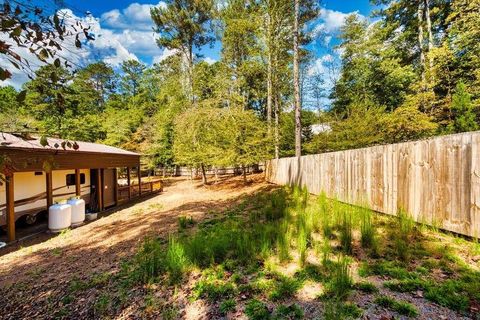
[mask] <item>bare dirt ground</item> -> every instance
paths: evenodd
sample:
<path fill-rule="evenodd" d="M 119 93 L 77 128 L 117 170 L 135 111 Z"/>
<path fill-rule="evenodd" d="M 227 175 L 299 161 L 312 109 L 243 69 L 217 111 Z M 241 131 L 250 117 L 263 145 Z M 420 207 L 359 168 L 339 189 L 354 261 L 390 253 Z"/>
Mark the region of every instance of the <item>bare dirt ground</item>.
<path fill-rule="evenodd" d="M 169 233 L 177 230 L 178 216 L 188 215 L 200 222 L 211 210 L 222 210 L 234 204 L 242 197 L 260 190 L 272 187 L 263 181 L 263 174 L 250 176 L 251 182 L 245 186 L 240 177 L 230 178 L 217 185 L 202 186 L 199 182 L 182 179 L 172 179 L 167 182 L 162 193 L 156 196 L 115 212 L 83 226 L 55 236 L 43 235 L 0 251 L 0 275 L 1 319 L 52 318 L 63 305 L 62 299 L 74 280 L 89 279 L 93 273 L 114 272 L 120 267 L 122 261 L 136 253 L 139 245 L 145 238 L 151 235 L 167 237 Z M 93 318 L 92 314 L 84 314 L 78 309 L 78 318 Z M 89 304 L 89 296 L 78 299 L 80 309 L 82 303 Z"/>

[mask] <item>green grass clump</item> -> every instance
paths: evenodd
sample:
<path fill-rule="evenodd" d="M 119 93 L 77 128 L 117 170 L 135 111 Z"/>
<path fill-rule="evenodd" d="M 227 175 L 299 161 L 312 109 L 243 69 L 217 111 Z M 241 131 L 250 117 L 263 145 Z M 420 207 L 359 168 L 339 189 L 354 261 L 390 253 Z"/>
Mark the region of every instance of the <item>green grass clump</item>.
<path fill-rule="evenodd" d="M 270 319 L 270 312 L 265 304 L 258 300 L 254 299 L 248 302 L 245 308 L 245 313 L 250 320 L 266 320 Z"/>
<path fill-rule="evenodd" d="M 177 283 L 181 281 L 185 272 L 186 272 L 188 268 L 190 263 L 183 246 L 176 238 L 171 236 L 169 239 L 165 260 L 165 264 L 166 270 L 169 274 L 170 281 L 173 283 Z"/>
<path fill-rule="evenodd" d="M 342 299 L 346 298 L 353 286 L 353 281 L 350 273 L 349 266 L 349 259 L 345 257 L 341 257 L 338 262 L 334 264 L 333 269 L 332 276 L 327 286 L 326 297 L 334 297 L 338 299 Z"/>
<path fill-rule="evenodd" d="M 402 301 L 398 301 L 390 297 L 386 296 L 382 296 L 375 299 L 375 303 L 376 303 L 381 306 L 397 312 L 402 315 L 404 315 L 410 317 L 414 317 L 418 315 L 418 312 L 415 306 L 407 302 Z"/>
<path fill-rule="evenodd" d="M 221 314 L 225 315 L 229 312 L 234 311 L 236 307 L 236 301 L 233 299 L 227 299 L 222 302 L 219 307 L 219 310 Z"/>
<path fill-rule="evenodd" d="M 310 195 L 307 188 L 294 185 L 293 188 L 292 196 L 294 205 L 297 211 L 303 211 L 306 209 Z"/>
<path fill-rule="evenodd" d="M 223 300 L 228 298 L 232 298 L 236 292 L 235 287 L 232 283 L 221 280 L 211 280 L 207 279 L 205 280 L 201 280 L 196 283 L 193 292 L 193 299 L 205 298 L 211 301 Z"/>
<path fill-rule="evenodd" d="M 374 263 L 363 263 L 359 270 L 359 275 L 363 277 L 374 275 L 387 276 L 396 279 L 412 279 L 417 278 L 417 274 L 415 272 L 411 272 L 397 263 L 393 261 L 386 261 L 382 260 Z"/>
<path fill-rule="evenodd" d="M 277 308 L 273 317 L 273 319 L 278 320 L 300 320 L 304 318 L 304 313 L 302 309 L 297 305 L 295 304 L 288 305 L 290 306 L 281 305 Z"/>
<path fill-rule="evenodd" d="M 408 261 L 410 257 L 410 243 L 412 240 L 415 228 L 415 223 L 413 219 L 407 212 L 400 208 L 397 214 L 397 219 L 394 232 L 394 248 L 397 256 L 400 260 L 404 261 Z"/>
<path fill-rule="evenodd" d="M 469 298 L 464 290 L 465 286 L 458 281 L 452 280 L 447 280 L 441 284 L 437 286 L 432 286 L 427 289 L 424 294 L 425 298 L 438 304 L 449 308 L 453 310 L 462 311 L 467 311 L 469 304 Z"/>
<path fill-rule="evenodd" d="M 354 304 L 349 302 L 345 302 L 335 299 L 331 299 L 324 302 L 324 319 L 327 320 L 352 319 L 357 319 L 361 317 L 364 311 Z"/>
<path fill-rule="evenodd" d="M 155 281 L 159 275 L 165 271 L 164 254 L 164 250 L 161 245 L 160 241 L 156 239 L 146 239 L 141 248 L 134 258 L 135 270 L 131 273 L 135 280 L 141 281 L 145 283 L 149 283 Z"/>
<path fill-rule="evenodd" d="M 364 281 L 362 282 L 356 283 L 355 286 L 356 289 L 366 293 L 374 293 L 378 292 L 378 289 L 373 283 Z"/>
<path fill-rule="evenodd" d="M 194 223 L 194 221 L 192 217 L 190 216 L 180 216 L 178 219 L 178 221 L 179 229 L 182 230 L 186 229 L 188 227 L 193 225 Z"/>
<path fill-rule="evenodd" d="M 423 290 L 429 286 L 429 285 L 426 281 L 416 278 L 412 279 L 396 280 L 388 281 L 384 282 L 383 285 L 391 290 L 399 292 L 411 292 L 419 290 Z"/>
<path fill-rule="evenodd" d="M 269 205 L 265 206 L 265 217 L 267 221 L 273 221 L 278 220 L 285 217 L 286 215 L 287 203 L 286 199 L 287 195 L 284 189 L 280 189 L 280 190 L 275 192 L 270 195 L 270 201 Z"/>
<path fill-rule="evenodd" d="M 299 279 L 293 278 L 278 274 L 280 275 L 276 275 L 272 290 L 269 295 L 269 299 L 274 301 L 289 298 L 293 296 L 301 287 L 303 282 Z"/>
<path fill-rule="evenodd" d="M 297 229 L 297 241 L 296 243 L 299 256 L 299 264 L 301 268 L 305 265 L 306 261 L 308 245 L 310 235 L 310 231 L 307 225 L 307 222 L 305 216 L 301 214 L 298 218 Z"/>
<path fill-rule="evenodd" d="M 353 242 L 352 225 L 352 218 L 351 213 L 344 209 L 342 222 L 340 230 L 340 241 L 342 248 L 343 251 L 347 254 L 351 254 L 353 249 L 352 240 Z"/>
<path fill-rule="evenodd" d="M 361 208 L 360 211 L 361 225 L 360 223 L 361 239 L 361 243 L 362 247 L 367 248 L 374 248 L 376 244 L 375 237 L 375 228 L 373 222 L 372 215 L 372 211 L 366 208 Z"/>

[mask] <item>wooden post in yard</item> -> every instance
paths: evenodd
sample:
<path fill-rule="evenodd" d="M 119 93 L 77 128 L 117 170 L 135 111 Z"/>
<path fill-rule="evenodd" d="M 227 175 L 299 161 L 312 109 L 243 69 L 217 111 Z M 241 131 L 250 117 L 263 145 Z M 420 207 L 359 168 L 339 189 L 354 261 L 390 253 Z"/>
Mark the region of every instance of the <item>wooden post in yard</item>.
<path fill-rule="evenodd" d="M 75 186 L 76 196 L 81 196 L 81 188 L 80 169 L 75 169 Z"/>
<path fill-rule="evenodd" d="M 137 169 L 138 175 L 138 179 L 139 191 L 139 195 L 140 197 L 142 192 L 141 183 L 141 172 L 140 163 L 138 163 L 138 171 Z"/>
<path fill-rule="evenodd" d="M 15 240 L 15 219 L 14 188 L 14 174 L 12 173 L 5 176 L 6 180 L 6 217 L 7 227 L 8 241 L 11 242 Z"/>
<path fill-rule="evenodd" d="M 96 181 L 97 187 L 97 196 L 98 210 L 99 212 L 102 211 L 103 207 L 103 192 L 102 173 L 103 169 L 97 169 L 97 177 Z"/>
<path fill-rule="evenodd" d="M 131 168 L 129 167 L 127 167 L 127 177 L 128 193 L 128 198 L 130 201 L 131 197 Z"/>
<path fill-rule="evenodd" d="M 117 168 L 114 168 L 114 173 L 113 171 L 114 177 L 114 197 L 115 205 L 118 205 L 118 183 Z"/>
<path fill-rule="evenodd" d="M 48 172 L 46 172 L 46 195 L 47 211 L 48 213 L 48 210 L 53 203 L 53 195 L 52 176 L 52 171 Z"/>

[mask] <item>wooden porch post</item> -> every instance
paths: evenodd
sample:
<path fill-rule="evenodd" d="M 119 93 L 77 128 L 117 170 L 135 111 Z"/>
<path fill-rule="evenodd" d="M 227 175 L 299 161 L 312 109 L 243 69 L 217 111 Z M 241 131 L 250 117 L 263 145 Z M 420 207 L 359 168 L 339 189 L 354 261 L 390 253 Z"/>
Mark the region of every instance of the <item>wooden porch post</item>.
<path fill-rule="evenodd" d="M 53 203 L 53 196 L 52 177 L 52 171 L 48 172 L 47 171 L 45 175 L 46 177 L 46 195 L 47 209 L 47 213 L 49 208 Z"/>
<path fill-rule="evenodd" d="M 138 170 L 137 168 L 138 178 L 139 191 L 139 195 L 140 197 L 142 193 L 141 182 L 141 172 L 140 163 L 138 163 Z"/>
<path fill-rule="evenodd" d="M 97 169 L 97 182 L 96 180 L 97 188 L 97 196 L 98 210 L 99 212 L 103 210 L 103 191 L 102 174 L 103 170 L 101 169 Z"/>
<path fill-rule="evenodd" d="M 6 217 L 7 227 L 8 241 L 10 242 L 15 240 L 15 213 L 14 206 L 15 208 L 14 201 L 14 174 L 12 173 L 5 176 L 6 180 Z"/>
<path fill-rule="evenodd" d="M 118 205 L 118 183 L 117 168 L 114 168 L 113 175 L 114 173 L 114 197 L 115 205 Z"/>
<path fill-rule="evenodd" d="M 80 174 L 80 169 L 75 169 L 75 186 L 76 196 L 81 196 L 81 191 Z"/>
<path fill-rule="evenodd" d="M 128 198 L 130 201 L 131 197 L 131 171 L 130 167 L 127 167 L 127 176 L 128 192 Z"/>

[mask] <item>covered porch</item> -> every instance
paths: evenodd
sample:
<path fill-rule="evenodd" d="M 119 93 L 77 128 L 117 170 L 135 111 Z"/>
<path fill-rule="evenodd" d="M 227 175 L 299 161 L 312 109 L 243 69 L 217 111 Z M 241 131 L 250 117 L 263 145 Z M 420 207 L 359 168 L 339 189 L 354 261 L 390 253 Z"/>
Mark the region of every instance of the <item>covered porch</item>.
<path fill-rule="evenodd" d="M 114 207 L 145 195 L 161 191 L 162 187 L 160 180 L 153 181 L 142 181 L 140 165 L 140 154 L 105 145 L 82 142 L 73 142 L 66 144 L 63 140 L 52 138 L 47 138 L 47 145 L 43 146 L 39 138 L 26 138 L 0 132 L 0 171 L 3 187 L 0 196 L 0 221 L 6 228 L 8 242 L 16 240 L 16 229 L 15 222 L 29 210 L 34 213 L 39 210 L 48 212 L 48 208 L 58 199 L 73 196 L 80 196 L 86 200 L 89 212 L 101 212 L 106 209 Z"/>

